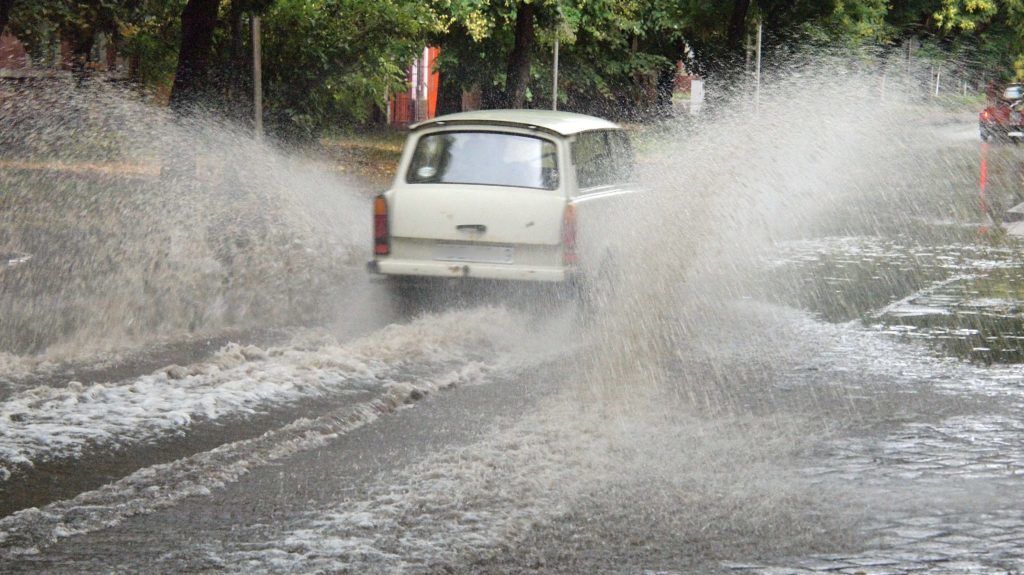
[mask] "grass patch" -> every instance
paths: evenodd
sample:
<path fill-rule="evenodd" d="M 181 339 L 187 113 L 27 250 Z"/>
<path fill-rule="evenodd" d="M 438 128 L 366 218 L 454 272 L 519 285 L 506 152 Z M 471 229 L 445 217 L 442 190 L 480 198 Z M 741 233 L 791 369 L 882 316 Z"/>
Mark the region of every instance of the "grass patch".
<path fill-rule="evenodd" d="M 351 132 L 332 135 L 324 138 L 320 141 L 320 153 L 330 165 L 332 170 L 364 180 L 375 193 L 385 190 L 393 180 L 407 133 L 403 131 L 389 130 L 375 130 L 359 133 Z"/>

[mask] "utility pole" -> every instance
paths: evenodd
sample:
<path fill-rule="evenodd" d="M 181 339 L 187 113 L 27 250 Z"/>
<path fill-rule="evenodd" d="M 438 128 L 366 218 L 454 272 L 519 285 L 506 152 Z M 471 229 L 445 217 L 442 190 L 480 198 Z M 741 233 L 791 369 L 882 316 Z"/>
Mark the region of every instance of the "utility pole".
<path fill-rule="evenodd" d="M 556 35 L 554 43 L 553 66 L 552 106 L 552 110 L 557 112 L 558 106 L 558 87 L 559 65 L 559 40 L 556 30 Z"/>
<path fill-rule="evenodd" d="M 751 71 L 751 64 L 752 54 L 754 50 L 751 34 L 748 31 L 744 36 L 744 54 L 745 58 L 744 71 L 744 75 L 749 78 L 749 75 Z"/>
<path fill-rule="evenodd" d="M 253 78 L 254 126 L 255 136 L 257 140 L 262 140 L 263 136 L 263 124 L 262 79 L 261 58 L 262 54 L 261 45 L 261 20 L 259 16 L 253 16 L 251 20 L 252 28 L 253 64 Z"/>
<path fill-rule="evenodd" d="M 906 73 L 906 84 L 907 94 L 909 98 L 913 98 L 914 87 L 913 76 L 913 60 L 915 44 L 915 37 L 911 36 L 908 41 L 907 48 Z"/>
<path fill-rule="evenodd" d="M 422 57 L 420 60 L 419 85 L 417 91 L 417 121 L 423 121 L 428 119 L 428 109 L 430 70 L 429 48 L 424 46 Z"/>
<path fill-rule="evenodd" d="M 557 14 L 555 23 L 554 34 L 553 65 L 552 92 L 552 110 L 556 112 L 558 108 L 559 76 L 559 61 L 560 35 L 562 24 L 562 12 L 560 3 L 556 6 L 557 10 Z"/>
<path fill-rule="evenodd" d="M 762 43 L 763 23 L 759 20 L 758 25 L 756 41 L 755 86 L 755 114 L 759 116 L 760 102 L 761 70 L 762 54 Z"/>

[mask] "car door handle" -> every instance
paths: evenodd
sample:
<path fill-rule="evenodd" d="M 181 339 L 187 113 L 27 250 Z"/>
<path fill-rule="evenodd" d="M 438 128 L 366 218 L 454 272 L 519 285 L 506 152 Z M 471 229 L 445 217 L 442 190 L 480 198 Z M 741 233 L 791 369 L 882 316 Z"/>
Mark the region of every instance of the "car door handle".
<path fill-rule="evenodd" d="M 456 228 L 459 231 L 474 231 L 482 233 L 486 232 L 487 226 L 480 224 L 463 224 L 461 225 L 457 225 Z"/>

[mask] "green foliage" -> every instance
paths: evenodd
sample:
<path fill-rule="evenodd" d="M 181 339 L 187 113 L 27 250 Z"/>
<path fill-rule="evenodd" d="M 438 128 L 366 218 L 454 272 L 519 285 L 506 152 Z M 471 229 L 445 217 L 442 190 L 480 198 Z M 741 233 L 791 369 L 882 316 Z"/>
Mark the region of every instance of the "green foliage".
<path fill-rule="evenodd" d="M 125 55 L 134 59 L 138 63 L 135 79 L 145 86 L 153 87 L 170 84 L 175 70 L 180 32 L 180 16 L 185 4 L 185 0 L 143 0 L 138 10 L 121 23 L 119 30 L 124 40 L 122 50 Z"/>
<path fill-rule="evenodd" d="M 973 62 L 987 76 L 1009 80 L 1013 78 L 1024 79 L 1024 0 L 894 0 L 887 15 L 887 22 L 896 39 L 913 37 L 922 38 L 926 51 L 930 45 L 937 52 L 965 61 Z"/>
<path fill-rule="evenodd" d="M 375 110 L 382 108 L 388 94 L 405 90 L 405 69 L 422 49 L 427 33 L 437 26 L 437 21 L 423 3 L 410 0 L 379 0 L 372 2 L 357 0 L 281 0 L 265 15 L 264 36 L 264 62 L 265 96 L 269 117 L 279 130 L 293 136 L 314 135 L 333 125 L 366 121 Z"/>
<path fill-rule="evenodd" d="M 937 28 L 946 32 L 955 30 L 967 32 L 973 32 L 981 25 L 987 24 L 998 12 L 998 3 L 994 0 L 942 0 L 941 4 L 934 13 L 934 17 Z"/>
<path fill-rule="evenodd" d="M 31 2 L 18 1 L 14 4 L 9 25 L 12 32 L 19 37 L 33 56 L 41 60 L 47 60 L 50 55 L 47 50 L 57 38 L 62 37 L 72 40 L 75 45 L 73 49 L 91 47 L 92 41 L 97 33 L 117 33 L 120 19 L 130 11 L 124 2 L 113 0 L 87 0 L 83 1 L 63 0 L 35 0 Z"/>
<path fill-rule="evenodd" d="M 665 0 L 533 0 L 537 10 L 538 41 L 534 61 L 544 63 L 533 66 L 533 79 L 528 96 L 532 105 L 546 105 L 550 100 L 550 69 L 547 65 L 556 38 L 560 40 L 563 63 L 561 81 L 563 103 L 572 107 L 611 111 L 618 108 L 624 100 L 637 101 L 641 92 L 651 91 L 661 71 L 671 66 L 682 52 L 683 36 L 682 20 L 690 16 L 680 2 Z M 447 89 L 468 89 L 499 90 L 504 87 L 505 61 L 514 42 L 513 33 L 517 2 L 484 2 L 477 0 L 434 0 L 433 7 L 446 25 L 433 40 L 442 46 L 442 56 L 438 65 Z"/>
<path fill-rule="evenodd" d="M 61 39 L 72 40 L 72 50 L 80 50 L 83 57 L 90 57 L 89 53 L 99 33 L 116 42 L 123 55 L 135 58 L 139 65 L 136 71 L 137 79 L 148 85 L 167 82 L 173 72 L 176 59 L 180 14 L 185 0 L 90 0 L 84 1 L 62 0 L 36 0 L 31 2 L 15 1 L 10 24 L 11 31 L 21 40 L 36 61 L 49 65 L 55 64 L 59 54 L 54 52 Z"/>
<path fill-rule="evenodd" d="M 871 0 L 849 1 L 841 0 L 836 3 L 835 8 L 829 20 L 833 27 L 839 30 L 842 35 L 848 37 L 852 36 L 855 40 L 864 40 L 878 42 L 888 39 L 892 33 L 892 27 L 886 21 L 888 6 L 887 0 Z"/>
<path fill-rule="evenodd" d="M 727 32 L 735 2 L 731 0 L 533 0 L 540 10 L 537 24 L 539 41 L 536 49 L 531 106 L 547 106 L 550 101 L 550 56 L 555 36 L 561 40 L 560 100 L 564 106 L 610 115 L 632 116 L 662 109 L 670 103 L 671 78 L 676 61 L 685 61 L 690 69 L 701 73 L 726 72 L 744 59 L 727 45 Z M 435 40 L 444 48 L 439 66 L 448 89 L 499 88 L 504 84 L 504 61 L 513 43 L 512 30 L 517 2 L 487 2 L 479 0 L 433 0 L 432 5 L 447 25 Z M 753 30 L 756 20 L 765 23 L 766 43 L 781 46 L 807 43 L 860 45 L 890 40 L 894 30 L 886 19 L 889 8 L 888 0 L 753 0 L 746 16 L 746 30 Z"/>
<path fill-rule="evenodd" d="M 389 94 L 406 90 L 406 69 L 425 44 L 441 46 L 442 99 L 476 87 L 486 95 L 503 92 L 514 45 L 517 10 L 529 3 L 533 9 L 536 41 L 531 44 L 528 107 L 548 107 L 551 99 L 551 54 L 556 38 L 561 46 L 560 106 L 606 115 L 633 116 L 656 112 L 669 103 L 674 65 L 682 59 L 691 70 L 721 78 L 744 66 L 743 48 L 727 41 L 737 0 L 308 0 L 220 0 L 220 22 L 214 36 L 214 72 L 209 80 L 234 118 L 249 117 L 251 50 L 247 16 L 264 14 L 264 85 L 268 127 L 289 135 L 308 135 L 377 118 Z M 768 55 L 800 45 L 866 47 L 864 55 L 897 48 L 913 37 L 919 59 L 953 60 L 987 78 L 999 76 L 1024 78 L 1024 0 L 750 0 L 749 9 L 739 14 L 743 32 L 749 35 L 763 22 Z M 116 41 L 122 53 L 132 57 L 134 79 L 148 87 L 169 85 L 176 66 L 184 0 L 18 0 L 9 25 L 40 61 L 52 60 L 52 47 L 58 36 L 77 38 L 81 54 L 99 32 Z"/>

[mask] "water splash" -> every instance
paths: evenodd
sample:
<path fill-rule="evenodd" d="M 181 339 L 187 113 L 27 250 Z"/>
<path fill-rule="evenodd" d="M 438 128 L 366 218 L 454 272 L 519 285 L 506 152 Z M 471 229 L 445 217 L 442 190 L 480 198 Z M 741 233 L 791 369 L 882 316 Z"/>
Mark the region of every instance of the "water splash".
<path fill-rule="evenodd" d="M 0 350 L 18 354 L 77 355 L 88 349 L 116 348 L 166 337 L 321 321 L 335 310 L 339 291 L 352 278 L 367 235 L 364 204 L 366 194 L 324 166 L 253 140 L 248 134 L 210 118 L 180 120 L 106 84 L 27 89 L 6 96 L 0 107 L 0 166 L 0 186 L 6 191 L 0 201 L 0 253 L 7 254 L 0 293 Z"/>
<path fill-rule="evenodd" d="M 782 353 L 783 343 L 770 336 L 762 337 L 741 325 L 745 319 L 726 312 L 730 302 L 750 297 L 791 295 L 791 301 L 815 285 L 803 278 L 767 283 L 765 270 L 784 242 L 831 235 L 885 236 L 926 229 L 920 222 L 942 216 L 977 221 L 977 164 L 965 159 L 959 128 L 949 122 L 963 122 L 964 114 L 917 100 L 880 98 L 878 74 L 826 56 L 821 63 L 781 70 L 765 84 L 756 110 L 747 94 L 734 96 L 718 114 L 693 123 L 672 124 L 647 142 L 650 152 L 643 170 L 648 191 L 628 209 L 614 215 L 603 227 L 617 234 L 616 242 L 629 248 L 617 265 L 617 296 L 600 322 L 605 361 L 592 378 L 606 389 L 621 388 L 624 381 L 670 391 L 679 387 L 679 376 L 657 367 L 716 322 L 737 321 L 733 328 L 758 340 L 757 359 Z M 946 228 L 932 228 L 914 238 L 921 242 L 950 233 Z M 714 391 L 714 376 L 701 382 L 686 382 Z M 722 397 L 726 408 L 742 408 Z"/>

